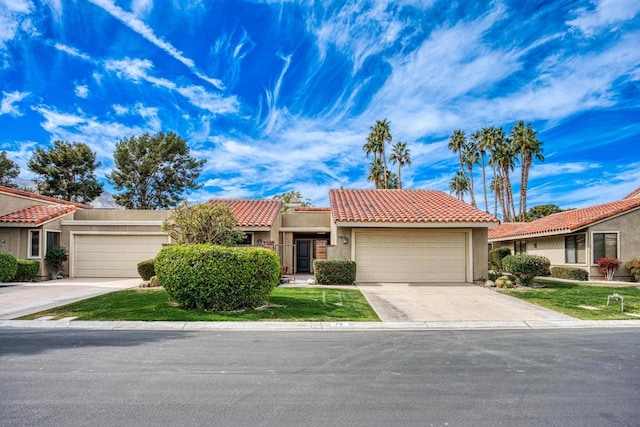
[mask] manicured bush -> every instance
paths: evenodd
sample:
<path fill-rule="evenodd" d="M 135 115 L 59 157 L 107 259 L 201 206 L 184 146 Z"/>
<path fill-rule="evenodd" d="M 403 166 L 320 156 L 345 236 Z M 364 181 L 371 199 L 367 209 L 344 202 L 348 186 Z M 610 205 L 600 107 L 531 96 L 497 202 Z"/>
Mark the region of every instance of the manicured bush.
<path fill-rule="evenodd" d="M 14 280 L 17 281 L 32 281 L 36 277 L 38 273 L 40 268 L 40 264 L 38 261 L 25 259 L 17 259 L 17 271 Z"/>
<path fill-rule="evenodd" d="M 16 258 L 12 255 L 8 253 L 0 253 L 0 282 L 8 282 L 14 279 L 18 268 L 18 262 Z"/>
<path fill-rule="evenodd" d="M 521 254 L 519 255 L 508 255 L 501 260 L 505 271 L 514 275 L 517 283 L 527 286 L 530 285 L 534 277 L 549 275 L 550 260 L 545 257 L 532 255 Z"/>
<path fill-rule="evenodd" d="M 64 262 L 68 261 L 68 253 L 65 247 L 59 246 L 55 246 L 46 253 L 45 258 L 45 263 L 49 269 L 51 279 L 56 279 L 60 277 L 60 273 L 62 270 Z"/>
<path fill-rule="evenodd" d="M 354 261 L 346 260 L 315 260 L 313 264 L 314 273 L 317 283 L 322 285 L 341 284 L 354 284 L 356 277 L 356 264 Z"/>
<path fill-rule="evenodd" d="M 634 277 L 636 281 L 640 282 L 640 258 L 635 258 L 625 264 L 625 268 L 629 270 Z"/>
<path fill-rule="evenodd" d="M 155 276 L 154 259 L 149 259 L 151 260 L 146 260 L 141 262 L 137 264 L 137 271 L 141 278 L 145 281 L 151 280 L 151 277 Z"/>
<path fill-rule="evenodd" d="M 263 248 L 214 246 L 209 244 L 199 244 L 197 245 L 180 245 L 163 247 L 155 259 L 156 277 L 172 299 L 181 304 L 184 308 L 208 311 L 231 311 L 258 307 L 267 303 L 271 292 L 279 283 L 280 263 L 277 253 Z"/>
<path fill-rule="evenodd" d="M 571 280 L 584 281 L 588 281 L 589 273 L 585 270 L 579 268 L 565 267 L 551 267 L 550 271 L 552 277 Z"/>
<path fill-rule="evenodd" d="M 622 263 L 618 258 L 603 257 L 598 260 L 597 263 L 599 266 L 600 270 L 604 277 L 608 281 L 612 281 L 616 272 Z"/>
<path fill-rule="evenodd" d="M 489 260 L 492 270 L 499 272 L 504 271 L 502 262 L 503 258 L 511 254 L 511 249 L 504 247 L 494 248 L 489 251 Z"/>
<path fill-rule="evenodd" d="M 497 278 L 495 282 L 497 288 L 512 288 L 513 286 L 513 282 L 511 277 L 506 275 Z"/>

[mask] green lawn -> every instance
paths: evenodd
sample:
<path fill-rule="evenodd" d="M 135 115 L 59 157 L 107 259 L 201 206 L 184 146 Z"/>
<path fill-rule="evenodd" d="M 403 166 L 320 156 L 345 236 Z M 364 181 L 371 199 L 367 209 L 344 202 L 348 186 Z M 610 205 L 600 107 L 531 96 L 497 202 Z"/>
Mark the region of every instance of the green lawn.
<path fill-rule="evenodd" d="M 249 310 L 239 313 L 219 313 L 199 312 L 182 309 L 172 302 L 164 290 L 152 288 L 120 291 L 106 294 L 23 317 L 19 319 L 35 319 L 42 316 L 55 316 L 56 319 L 73 316 L 80 320 L 174 321 L 376 321 L 380 320 L 360 291 L 351 289 L 313 288 L 275 288 L 271 295 L 270 304 L 267 308 L 258 310 Z"/>
<path fill-rule="evenodd" d="M 536 283 L 545 285 L 545 288 L 532 288 L 508 290 L 501 290 L 501 292 L 550 309 L 584 320 L 613 320 L 620 319 L 629 320 L 633 319 L 640 320 L 640 317 L 629 316 L 627 313 L 640 315 L 640 287 L 608 287 L 593 285 L 586 285 L 578 283 L 560 283 L 536 278 Z M 625 313 L 621 312 L 619 302 L 612 299 L 610 306 L 606 305 L 608 296 L 617 293 L 624 297 Z"/>

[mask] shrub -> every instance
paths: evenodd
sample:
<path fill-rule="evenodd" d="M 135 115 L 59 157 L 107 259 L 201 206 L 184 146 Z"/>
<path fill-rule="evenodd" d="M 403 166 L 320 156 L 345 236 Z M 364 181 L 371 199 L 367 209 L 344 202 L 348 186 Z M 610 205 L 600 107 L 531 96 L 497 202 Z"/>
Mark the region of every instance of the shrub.
<path fill-rule="evenodd" d="M 603 257 L 598 260 L 597 262 L 599 266 L 601 272 L 604 276 L 607 281 L 612 281 L 615 274 L 619 267 L 622 263 L 619 259 L 615 258 Z"/>
<path fill-rule="evenodd" d="M 356 277 L 356 264 L 354 261 L 346 260 L 315 260 L 313 264 L 314 273 L 317 283 L 322 285 L 339 284 L 354 284 Z"/>
<path fill-rule="evenodd" d="M 497 278 L 495 282 L 497 288 L 511 288 L 513 287 L 513 283 L 510 276 L 505 275 Z"/>
<path fill-rule="evenodd" d="M 32 281 L 37 275 L 39 271 L 40 267 L 40 262 L 33 260 L 21 259 L 17 259 L 17 271 L 14 280 L 19 281 Z"/>
<path fill-rule="evenodd" d="M 154 263 L 154 259 L 149 259 L 151 260 L 146 260 L 141 262 L 137 264 L 137 271 L 141 278 L 145 281 L 149 281 L 155 274 Z"/>
<path fill-rule="evenodd" d="M 587 271 L 579 268 L 565 267 L 551 267 L 550 271 L 552 277 L 571 280 L 583 281 L 587 281 L 589 275 Z"/>
<path fill-rule="evenodd" d="M 630 270 L 631 274 L 634 276 L 635 280 L 640 282 L 640 258 L 635 258 L 625 264 L 625 268 L 629 270 Z"/>
<path fill-rule="evenodd" d="M 8 282 L 14 279 L 18 268 L 18 262 L 16 258 L 12 255 L 8 253 L 0 253 L 0 282 Z"/>
<path fill-rule="evenodd" d="M 47 252 L 45 256 L 45 262 L 50 272 L 51 278 L 54 279 L 58 278 L 62 269 L 64 262 L 68 260 L 68 253 L 65 247 L 59 246 L 55 246 Z"/>
<path fill-rule="evenodd" d="M 261 306 L 267 303 L 271 292 L 279 284 L 280 262 L 276 252 L 261 248 L 216 246 L 208 244 L 180 245 L 163 247 L 155 259 L 156 276 L 171 298 L 181 304 L 184 308 L 211 311 L 230 311 Z"/>
<path fill-rule="evenodd" d="M 491 269 L 499 272 L 504 271 L 502 262 L 503 258 L 511 254 L 511 249 L 504 247 L 494 248 L 489 251 L 489 261 L 491 265 Z"/>
<path fill-rule="evenodd" d="M 549 275 L 550 260 L 545 257 L 532 255 L 521 254 L 519 255 L 508 255 L 502 259 L 503 266 L 506 271 L 514 275 L 517 283 L 527 286 L 530 285 L 534 277 L 539 276 Z"/>
<path fill-rule="evenodd" d="M 491 270 L 489 271 L 488 272 L 488 280 L 490 280 L 494 282 L 500 277 L 501 277 L 501 274 L 495 271 Z"/>

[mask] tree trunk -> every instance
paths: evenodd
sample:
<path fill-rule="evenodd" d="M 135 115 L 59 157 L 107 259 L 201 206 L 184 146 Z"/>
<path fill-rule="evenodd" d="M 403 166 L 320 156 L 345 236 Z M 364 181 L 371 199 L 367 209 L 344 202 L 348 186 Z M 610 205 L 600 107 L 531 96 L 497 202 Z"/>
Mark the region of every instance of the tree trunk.
<path fill-rule="evenodd" d="M 485 158 L 484 154 L 481 153 L 482 159 L 482 171 L 483 191 L 485 208 L 485 212 L 488 214 L 489 213 L 488 206 L 487 192 L 486 185 L 485 164 Z"/>

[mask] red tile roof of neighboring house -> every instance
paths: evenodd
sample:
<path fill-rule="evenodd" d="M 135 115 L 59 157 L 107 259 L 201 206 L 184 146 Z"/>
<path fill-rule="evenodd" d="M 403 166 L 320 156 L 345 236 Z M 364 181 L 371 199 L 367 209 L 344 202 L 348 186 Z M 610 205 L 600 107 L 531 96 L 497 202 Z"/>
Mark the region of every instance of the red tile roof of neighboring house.
<path fill-rule="evenodd" d="M 211 199 L 210 202 L 214 204 L 223 203 L 227 205 L 237 219 L 237 226 L 242 227 L 271 227 L 275 221 L 282 207 L 282 202 L 278 200 L 237 199 Z"/>
<path fill-rule="evenodd" d="M 640 188 L 637 188 L 637 189 L 633 191 L 629 194 L 622 199 L 639 198 L 640 198 Z"/>
<path fill-rule="evenodd" d="M 461 222 L 482 223 L 497 223 L 498 219 L 441 191 L 429 190 L 354 190 L 340 189 L 338 190 L 330 190 L 329 196 L 333 218 L 335 222 L 426 223 L 457 223 Z"/>
<path fill-rule="evenodd" d="M 61 205 L 39 205 L 20 210 L 0 217 L 0 223 L 9 223 L 26 224 L 39 225 L 43 223 L 76 211 L 76 206 L 59 204 Z"/>
<path fill-rule="evenodd" d="M 44 201 L 56 204 L 69 205 L 91 210 L 92 206 L 80 203 L 74 202 L 69 201 L 47 196 L 42 195 L 17 189 L 3 186 L 0 186 L 0 192 L 19 196 L 41 201 Z"/>
<path fill-rule="evenodd" d="M 562 212 L 550 215 L 528 223 L 504 223 L 496 227 L 489 229 L 488 236 L 490 240 L 551 234 L 560 234 L 575 231 L 597 222 L 613 216 L 631 211 L 640 207 L 640 198 L 631 198 L 586 208 Z"/>

